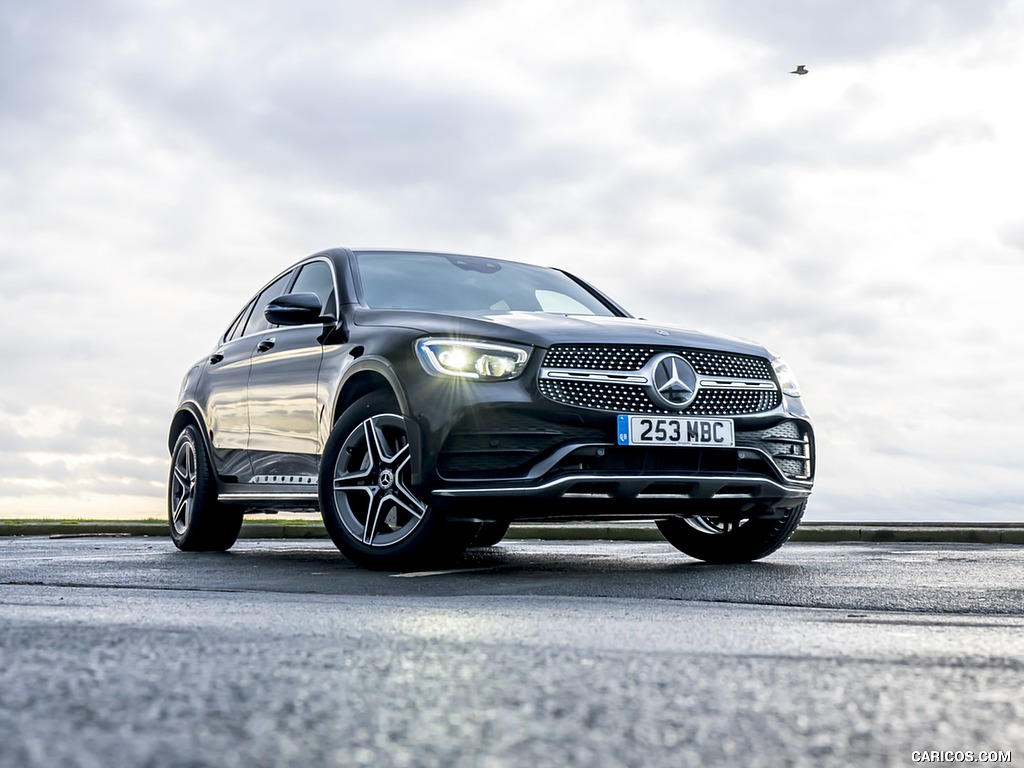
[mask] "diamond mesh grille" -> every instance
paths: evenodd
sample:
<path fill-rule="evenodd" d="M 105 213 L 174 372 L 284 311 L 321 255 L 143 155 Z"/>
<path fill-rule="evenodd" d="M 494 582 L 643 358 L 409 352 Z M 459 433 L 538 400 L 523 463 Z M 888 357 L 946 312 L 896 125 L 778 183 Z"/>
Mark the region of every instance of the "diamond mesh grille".
<path fill-rule="evenodd" d="M 766 380 L 773 381 L 768 361 L 760 357 L 700 350 L 646 347 L 581 345 L 555 345 L 548 350 L 543 363 L 543 367 L 585 370 L 633 371 L 641 369 L 651 357 L 661 352 L 674 352 L 687 359 L 699 375 Z"/>
<path fill-rule="evenodd" d="M 572 370 L 629 372 L 640 370 L 657 354 L 670 351 L 683 356 L 699 375 L 735 379 L 774 381 L 768 360 L 760 357 L 702 350 L 608 345 L 554 345 L 546 352 L 543 367 Z M 680 412 L 666 409 L 659 403 L 654 402 L 643 386 L 567 379 L 541 379 L 538 384 L 542 394 L 552 400 L 577 407 L 616 412 L 664 414 Z M 694 415 L 741 415 L 765 412 L 778 406 L 782 399 L 778 391 L 727 390 L 704 388 L 682 413 Z"/>
<path fill-rule="evenodd" d="M 538 384 L 542 394 L 552 400 L 574 406 L 612 412 L 667 414 L 681 412 L 668 410 L 652 403 L 644 387 L 615 384 L 611 383 L 541 379 Z M 771 410 L 780 403 L 779 391 L 742 391 L 701 389 L 692 404 L 681 413 L 695 415 L 736 415 L 751 414 Z"/>
<path fill-rule="evenodd" d="M 599 346 L 575 346 L 557 345 L 551 347 L 546 354 L 543 365 L 547 367 L 586 370 L 599 370 L 632 371 L 640 369 L 659 349 L 644 347 Z"/>
<path fill-rule="evenodd" d="M 778 406 L 781 400 L 778 390 L 764 391 L 738 391 L 701 389 L 694 401 L 683 413 L 701 415 L 737 415 L 758 413 L 770 410 Z"/>
<path fill-rule="evenodd" d="M 702 375 L 765 380 L 769 381 L 773 380 L 768 361 L 762 358 L 696 350 L 679 350 L 679 354 L 688 360 L 698 374 Z"/>

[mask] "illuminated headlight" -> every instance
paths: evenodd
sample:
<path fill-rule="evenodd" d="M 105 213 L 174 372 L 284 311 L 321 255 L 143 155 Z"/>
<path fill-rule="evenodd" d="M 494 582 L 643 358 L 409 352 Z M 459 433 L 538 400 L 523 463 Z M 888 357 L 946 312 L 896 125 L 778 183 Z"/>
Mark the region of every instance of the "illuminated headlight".
<path fill-rule="evenodd" d="M 799 385 L 794 373 L 786 362 L 781 358 L 775 358 L 772 362 L 772 366 L 784 394 L 794 397 L 800 397 L 800 390 Z"/>
<path fill-rule="evenodd" d="M 529 348 L 463 340 L 431 338 L 416 342 L 416 352 L 425 369 L 432 374 L 453 376 L 488 381 L 508 380 L 516 377 L 523 371 L 529 356 Z"/>

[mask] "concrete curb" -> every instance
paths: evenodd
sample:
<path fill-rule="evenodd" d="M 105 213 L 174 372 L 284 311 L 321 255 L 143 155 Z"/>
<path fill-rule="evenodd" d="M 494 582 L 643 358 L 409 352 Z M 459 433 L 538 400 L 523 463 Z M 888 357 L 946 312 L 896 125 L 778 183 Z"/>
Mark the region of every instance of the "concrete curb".
<path fill-rule="evenodd" d="M 904 523 L 889 524 L 843 523 L 809 523 L 799 527 L 790 540 L 804 542 L 932 542 L 1007 544 L 1024 544 L 1024 525 L 996 524 L 926 524 Z M 653 524 L 627 523 L 615 525 L 567 524 L 558 526 L 516 525 L 510 530 L 509 538 L 571 540 L 589 539 L 639 541 L 660 541 L 665 539 Z"/>
<path fill-rule="evenodd" d="M 1024 545 L 1024 524 L 988 523 L 973 524 L 941 523 L 809 523 L 799 527 L 791 540 L 806 542 L 894 542 L 972 543 Z M 168 534 L 166 521 L 39 521 L 0 520 L 0 536 L 43 536 L 55 538 L 147 536 L 165 538 Z M 652 523 L 565 523 L 544 525 L 530 524 L 513 524 L 507 538 L 522 540 L 584 540 L 663 541 L 661 534 Z M 247 521 L 242 528 L 241 539 L 327 539 L 326 530 L 318 520 L 290 520 L 281 522 Z"/>

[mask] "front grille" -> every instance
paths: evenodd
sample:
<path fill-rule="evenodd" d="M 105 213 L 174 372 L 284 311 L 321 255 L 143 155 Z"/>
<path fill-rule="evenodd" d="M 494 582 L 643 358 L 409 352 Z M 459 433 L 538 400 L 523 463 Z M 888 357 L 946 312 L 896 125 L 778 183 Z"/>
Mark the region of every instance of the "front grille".
<path fill-rule="evenodd" d="M 603 370 L 634 371 L 639 369 L 655 354 L 662 350 L 646 347 L 602 346 L 580 346 L 558 345 L 550 348 L 545 355 L 543 367 L 585 370 Z"/>
<path fill-rule="evenodd" d="M 743 415 L 763 412 L 775 408 L 780 403 L 780 396 L 777 390 L 765 391 L 745 391 L 702 389 L 692 403 L 683 411 L 672 411 L 660 407 L 651 400 L 644 387 L 599 382 L 541 379 L 538 386 L 542 394 L 552 400 L 574 406 L 613 412 L 632 413 L 710 415 Z"/>
<path fill-rule="evenodd" d="M 621 346 L 575 345 L 555 345 L 546 352 L 543 367 L 582 370 L 620 371 L 636 371 L 643 367 L 649 359 L 660 352 L 673 352 L 685 358 L 699 375 L 773 381 L 769 362 L 763 358 L 753 356 L 691 349 Z"/>
<path fill-rule="evenodd" d="M 682 413 L 700 415 L 742 415 L 759 413 L 773 409 L 780 404 L 781 398 L 778 390 L 760 391 L 743 391 L 702 389 L 693 403 Z"/>
<path fill-rule="evenodd" d="M 684 410 L 668 409 L 651 398 L 646 385 L 560 377 L 539 379 L 538 386 L 543 395 L 553 401 L 582 408 L 621 413 L 681 414 L 701 416 L 729 416 L 762 413 L 776 408 L 781 402 L 781 394 L 775 386 L 770 389 L 747 389 L 710 385 L 702 387 L 693 401 Z M 542 367 L 551 370 L 620 373 L 626 374 L 640 371 L 656 354 L 672 352 L 685 358 L 699 376 L 714 377 L 720 380 L 774 382 L 769 362 L 763 358 L 747 355 L 684 348 L 582 345 L 555 345 L 546 352 Z"/>
<path fill-rule="evenodd" d="M 772 381 L 773 379 L 769 363 L 763 358 L 698 350 L 678 350 L 680 354 L 689 361 L 699 375 L 726 377 Z"/>

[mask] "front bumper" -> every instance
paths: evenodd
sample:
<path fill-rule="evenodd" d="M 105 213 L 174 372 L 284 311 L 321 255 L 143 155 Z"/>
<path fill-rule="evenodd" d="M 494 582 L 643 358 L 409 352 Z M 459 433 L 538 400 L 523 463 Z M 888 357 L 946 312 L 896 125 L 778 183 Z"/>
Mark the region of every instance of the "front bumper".
<path fill-rule="evenodd" d="M 777 510 L 797 506 L 809 497 L 812 488 L 785 485 L 763 477 L 750 477 L 682 474 L 660 475 L 613 475 L 589 473 L 565 475 L 536 483 L 479 485 L 472 487 L 438 489 L 433 492 L 434 502 L 440 506 L 464 506 L 467 501 L 475 502 L 476 516 L 526 520 L 616 518 L 645 518 L 691 514 L 720 517 L 739 516 L 773 517 Z"/>
<path fill-rule="evenodd" d="M 803 503 L 812 492 L 814 473 L 814 432 L 800 400 L 783 396 L 777 406 L 762 414 L 733 416 L 737 441 L 734 448 L 622 447 L 615 443 L 617 413 L 574 407 L 549 400 L 537 390 L 536 379 L 528 374 L 514 381 L 488 384 L 453 382 L 433 378 L 410 399 L 422 444 L 420 474 L 416 489 L 436 507 L 450 509 L 452 515 L 488 519 L 540 520 L 614 518 L 653 518 L 673 515 L 768 516 Z"/>

